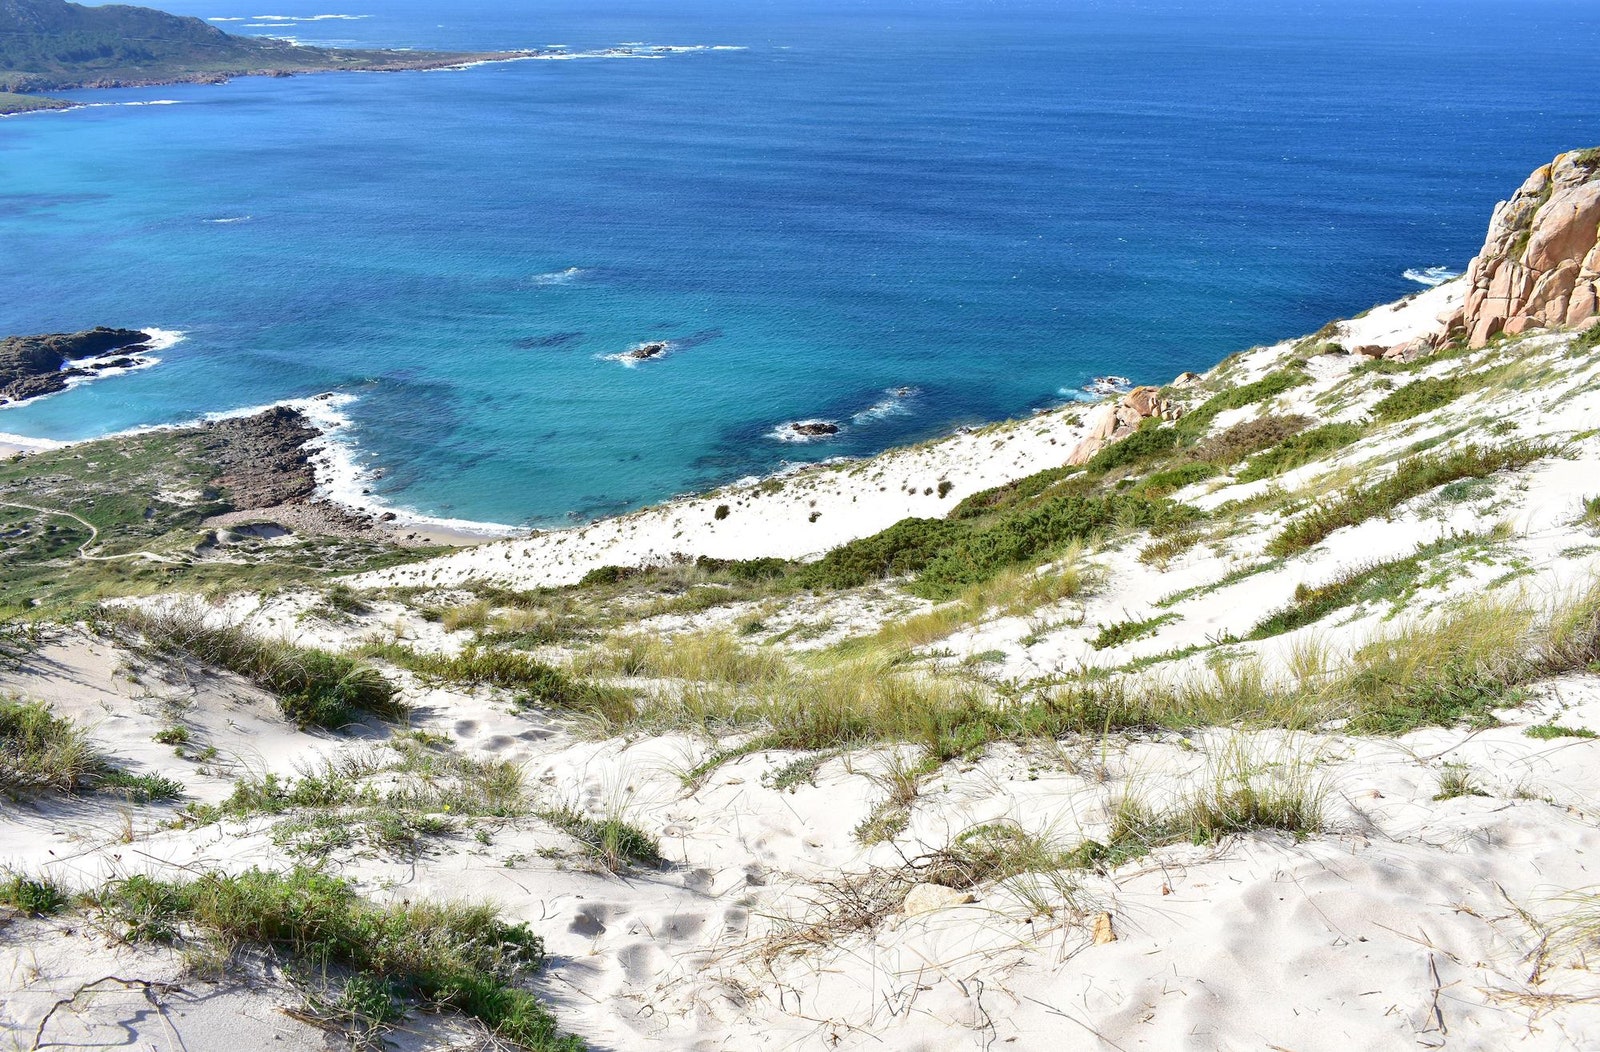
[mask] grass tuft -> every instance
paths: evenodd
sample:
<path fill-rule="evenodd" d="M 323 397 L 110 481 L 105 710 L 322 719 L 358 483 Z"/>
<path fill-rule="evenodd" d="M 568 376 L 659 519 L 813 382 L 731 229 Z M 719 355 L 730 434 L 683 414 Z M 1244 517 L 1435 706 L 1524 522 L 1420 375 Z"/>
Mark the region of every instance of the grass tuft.
<path fill-rule="evenodd" d="M 1267 546 L 1268 554 L 1281 557 L 1305 551 L 1338 530 L 1393 511 L 1399 504 L 1451 482 L 1471 478 L 1485 478 L 1497 472 L 1519 468 L 1559 452 L 1552 446 L 1517 443 L 1500 447 L 1470 445 L 1449 453 L 1413 457 L 1400 462 L 1391 476 L 1370 486 L 1351 488 L 1290 522 Z"/>
<path fill-rule="evenodd" d="M 277 695 L 282 713 L 302 728 L 317 727 L 336 729 L 370 716 L 396 720 L 406 712 L 390 682 L 376 669 L 343 655 L 257 636 L 236 625 L 209 625 L 202 610 L 187 606 L 154 611 L 121 607 L 109 612 L 111 623 L 130 634 L 136 634 L 145 645 L 162 654 L 186 657 L 207 667 L 224 669 L 239 674 Z"/>

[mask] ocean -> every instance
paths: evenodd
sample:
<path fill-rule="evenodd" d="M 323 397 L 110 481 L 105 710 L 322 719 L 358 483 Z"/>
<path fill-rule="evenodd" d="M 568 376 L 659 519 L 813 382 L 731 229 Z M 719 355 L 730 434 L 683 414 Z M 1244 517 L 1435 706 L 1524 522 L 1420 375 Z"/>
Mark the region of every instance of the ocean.
<path fill-rule="evenodd" d="M 1591 57 L 1600 52 L 1600 6 L 1589 0 L 1268 3 L 1263 0 L 766 0 L 447 2 L 440 0 L 272 0 L 174 0 L 164 6 L 238 32 L 292 37 L 308 43 L 455 49 L 565 48 L 576 54 L 626 43 L 691 48 L 654 57 L 515 62 L 425 73 L 324 75 L 67 94 L 93 108 L 0 120 L 0 333 L 33 333 L 113 324 L 182 333 L 153 366 L 0 412 L 0 433 L 69 440 L 335 391 L 348 493 L 428 516 L 539 527 L 577 522 L 804 461 L 865 454 L 1071 399 L 1097 373 L 1154 383 L 1405 294 L 1471 258 L 1495 203 L 1558 151 L 1600 143 Z M 786 421 L 835 421 L 839 434 L 808 442 L 783 441 Z M 667 352 L 641 363 L 615 357 L 653 341 Z"/>

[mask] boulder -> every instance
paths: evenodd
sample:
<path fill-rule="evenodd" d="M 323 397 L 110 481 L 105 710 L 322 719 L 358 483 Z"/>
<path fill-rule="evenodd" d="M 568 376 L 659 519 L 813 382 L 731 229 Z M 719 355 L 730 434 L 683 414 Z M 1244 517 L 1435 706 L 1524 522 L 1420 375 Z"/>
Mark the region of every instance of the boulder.
<path fill-rule="evenodd" d="M 1530 175 L 1509 201 L 1501 202 L 1494 210 L 1483 246 L 1467 268 L 1468 289 L 1462 312 L 1438 319 L 1442 327 L 1431 342 L 1437 347 L 1465 332 L 1471 347 L 1481 347 L 1496 335 L 1572 325 L 1594 315 L 1600 270 L 1600 150 L 1566 152 Z"/>
<path fill-rule="evenodd" d="M 1190 387 L 1197 383 L 1202 379 L 1199 373 L 1187 371 L 1180 374 L 1168 385 L 1174 388 L 1181 389 Z"/>
<path fill-rule="evenodd" d="M 1164 401 L 1160 396 L 1159 389 L 1151 386 L 1140 386 L 1127 393 L 1121 401 L 1122 406 L 1136 412 L 1141 419 L 1156 414 L 1158 406 Z"/>
<path fill-rule="evenodd" d="M 902 905 L 902 911 L 907 918 L 960 905 L 972 903 L 975 899 L 973 893 L 930 883 L 920 883 L 913 886 L 907 894 Z"/>

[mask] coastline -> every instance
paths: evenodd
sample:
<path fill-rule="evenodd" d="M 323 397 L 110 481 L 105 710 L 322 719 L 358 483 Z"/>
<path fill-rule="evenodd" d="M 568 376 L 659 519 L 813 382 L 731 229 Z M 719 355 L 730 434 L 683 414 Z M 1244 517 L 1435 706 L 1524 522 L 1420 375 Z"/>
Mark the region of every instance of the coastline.
<path fill-rule="evenodd" d="M 305 444 L 315 482 L 315 501 L 337 511 L 310 513 L 280 507 L 219 515 L 216 526 L 274 515 L 297 520 L 306 529 L 352 529 L 356 520 L 400 543 L 433 543 L 465 549 L 445 573 L 515 585 L 576 583 L 587 571 L 608 563 L 639 565 L 699 557 L 808 559 L 909 517 L 940 518 L 969 494 L 1063 464 L 1092 431 L 1088 415 L 1116 398 L 1070 399 L 1030 415 L 959 428 L 916 444 L 886 449 L 871 456 L 797 463 L 767 475 L 742 478 L 711 490 L 685 492 L 627 513 L 560 528 L 542 529 L 432 515 L 386 501 L 371 492 L 372 472 L 359 463 L 360 445 L 347 433 L 353 421 L 341 410 L 358 399 L 353 394 L 326 393 L 204 414 L 187 421 L 143 426 L 89 439 L 58 441 L 0 432 L 0 456 L 9 457 L 154 431 L 190 428 L 284 408 L 300 414 L 318 433 Z M 1436 314 L 1463 298 L 1461 278 L 1453 278 L 1339 322 L 1350 345 L 1403 343 L 1436 325 Z M 469 550 L 495 541 L 522 545 L 521 549 L 495 567 Z M 399 577 L 412 571 L 399 569 L 380 573 Z"/>
<path fill-rule="evenodd" d="M 574 584 L 590 571 L 609 565 L 642 566 L 706 557 L 724 559 L 780 558 L 806 561 L 842 544 L 871 535 L 907 518 L 942 518 L 965 497 L 1063 464 L 1096 429 L 1095 415 L 1116 402 L 1070 403 L 1023 418 L 997 422 L 857 460 L 809 465 L 786 473 L 683 496 L 620 516 L 480 546 L 423 563 L 365 574 L 352 580 L 361 586 L 450 585 L 475 580 L 517 589 Z M 1373 308 L 1340 325 L 1343 341 L 1351 348 L 1368 344 L 1400 344 L 1437 328 L 1437 315 L 1464 298 L 1464 280 L 1456 279 Z M 1271 360 L 1300 338 L 1292 338 L 1229 357 L 1212 369 L 1239 358 Z"/>

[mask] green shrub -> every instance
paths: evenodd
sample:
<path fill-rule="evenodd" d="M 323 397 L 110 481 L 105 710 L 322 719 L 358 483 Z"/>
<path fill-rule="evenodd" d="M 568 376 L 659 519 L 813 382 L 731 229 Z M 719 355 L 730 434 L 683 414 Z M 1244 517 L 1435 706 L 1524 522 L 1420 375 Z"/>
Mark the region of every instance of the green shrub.
<path fill-rule="evenodd" d="M 1026 503 L 1068 478 L 1081 473 L 1083 468 L 1064 466 L 1044 470 L 1026 477 L 969 495 L 957 504 L 947 517 L 952 520 L 979 518 L 993 512 Z"/>
<path fill-rule="evenodd" d="M 818 561 L 801 567 L 794 574 L 794 582 L 806 588 L 843 589 L 858 587 L 871 581 L 920 571 L 940 552 L 971 530 L 966 524 L 947 520 L 907 518 L 875 535 L 848 543 L 830 551 Z"/>
<path fill-rule="evenodd" d="M 1225 411 L 1253 404 L 1274 397 L 1294 388 L 1310 382 L 1310 377 L 1301 370 L 1280 370 L 1266 375 L 1260 380 L 1221 392 L 1178 420 L 1175 426 L 1179 433 L 1192 439 L 1204 433 L 1216 416 Z"/>
<path fill-rule="evenodd" d="M 719 521 L 726 519 L 730 515 L 731 511 L 730 506 L 726 504 L 721 504 L 716 507 L 714 511 L 714 520 Z"/>
<path fill-rule="evenodd" d="M 50 882 L 27 879 L 17 875 L 0 881 L 0 903 L 30 916 L 46 916 L 59 912 L 68 904 L 69 898 L 61 888 Z"/>
<path fill-rule="evenodd" d="M 727 560 L 701 556 L 696 559 L 696 567 L 710 574 L 723 575 L 737 581 L 756 582 L 780 579 L 795 566 L 788 561 L 780 558 L 768 557 L 740 560 Z"/>
<path fill-rule="evenodd" d="M 1128 495 L 1088 496 L 1069 493 L 964 530 L 931 556 L 910 589 L 916 595 L 935 600 L 949 599 L 966 587 L 987 581 L 1006 567 L 1031 563 L 1048 557 L 1072 542 L 1109 529 L 1169 529 L 1200 518 L 1200 513 L 1185 505 Z"/>
<path fill-rule="evenodd" d="M 1143 422 L 1133 433 L 1104 447 L 1084 465 L 1084 473 L 1093 476 L 1101 476 L 1116 470 L 1140 465 L 1168 453 L 1177 446 L 1180 435 L 1175 428 L 1162 426 L 1162 421 L 1153 417 Z"/>
<path fill-rule="evenodd" d="M 1275 446 L 1253 457 L 1237 475 L 1240 482 L 1249 482 L 1274 476 L 1323 458 L 1359 439 L 1364 433 L 1360 426 L 1352 423 L 1334 423 L 1321 426 L 1286 438 Z"/>
<path fill-rule="evenodd" d="M 1165 496 L 1194 483 L 1217 475 L 1218 468 L 1214 464 L 1205 462 L 1196 462 L 1152 473 L 1144 478 L 1138 486 L 1138 492 L 1146 497 L 1158 497 Z"/>
<path fill-rule="evenodd" d="M 589 571 L 580 579 L 580 586 L 608 585 L 619 583 L 640 572 L 637 568 L 614 565 L 605 565 Z"/>
<path fill-rule="evenodd" d="M 1442 377 L 1423 378 L 1396 389 L 1374 405 L 1372 412 L 1373 419 L 1380 423 L 1391 423 L 1429 412 L 1451 403 L 1473 388 L 1471 378 L 1458 372 Z"/>
<path fill-rule="evenodd" d="M 1569 354 L 1580 354 L 1600 347 L 1600 325 L 1593 325 L 1573 341 L 1569 349 Z"/>

